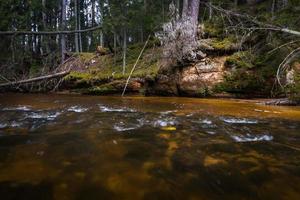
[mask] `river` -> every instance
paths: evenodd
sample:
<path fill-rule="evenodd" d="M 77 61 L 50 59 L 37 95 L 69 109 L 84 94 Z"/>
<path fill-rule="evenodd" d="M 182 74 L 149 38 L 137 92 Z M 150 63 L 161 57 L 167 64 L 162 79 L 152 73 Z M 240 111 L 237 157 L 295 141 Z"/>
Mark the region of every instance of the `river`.
<path fill-rule="evenodd" d="M 254 101 L 156 97 L 101 97 L 70 95 L 15 94 L 0 94 L 0 200 L 25 199 L 58 199 L 70 200 L 117 199 L 131 200 L 138 199 L 185 199 L 300 199 L 300 107 L 275 107 L 258 104 Z"/>

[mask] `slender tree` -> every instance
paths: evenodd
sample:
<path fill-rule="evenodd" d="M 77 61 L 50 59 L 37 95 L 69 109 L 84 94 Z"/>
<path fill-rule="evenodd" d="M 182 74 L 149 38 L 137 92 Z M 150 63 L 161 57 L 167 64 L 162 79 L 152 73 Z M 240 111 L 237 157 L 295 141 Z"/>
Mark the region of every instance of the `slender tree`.
<path fill-rule="evenodd" d="M 75 21 L 75 25 L 76 29 L 80 28 L 78 26 L 78 0 L 74 0 L 74 9 Z M 78 54 L 79 51 L 79 34 L 77 33 L 75 33 L 75 49 Z"/>
<path fill-rule="evenodd" d="M 61 3 L 61 29 L 64 30 L 66 29 L 66 6 L 67 0 L 62 0 Z M 65 60 L 66 46 L 66 36 L 65 34 L 61 34 L 61 61 L 63 62 Z"/>

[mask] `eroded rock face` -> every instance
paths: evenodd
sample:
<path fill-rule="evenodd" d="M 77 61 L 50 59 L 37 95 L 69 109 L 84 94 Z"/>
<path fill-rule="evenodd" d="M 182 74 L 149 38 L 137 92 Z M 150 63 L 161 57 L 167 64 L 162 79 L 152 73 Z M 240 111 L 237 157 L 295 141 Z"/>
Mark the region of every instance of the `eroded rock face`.
<path fill-rule="evenodd" d="M 195 64 L 196 65 L 189 66 L 183 69 L 181 73 L 180 79 L 178 81 L 179 88 L 180 92 L 182 95 L 191 96 L 204 96 L 217 84 L 223 81 L 224 70 L 224 66 L 225 58 L 221 57 L 223 58 L 213 59 L 205 59 L 200 62 Z"/>
<path fill-rule="evenodd" d="M 156 79 L 151 82 L 148 81 L 146 85 L 146 94 L 151 95 L 169 95 L 192 96 L 203 96 L 207 95 L 212 88 L 217 84 L 223 81 L 225 70 L 224 64 L 227 57 L 218 57 L 216 58 L 206 58 L 194 64 L 191 64 L 182 68 L 177 67 L 177 68 L 170 71 L 166 71 L 159 74 Z"/>

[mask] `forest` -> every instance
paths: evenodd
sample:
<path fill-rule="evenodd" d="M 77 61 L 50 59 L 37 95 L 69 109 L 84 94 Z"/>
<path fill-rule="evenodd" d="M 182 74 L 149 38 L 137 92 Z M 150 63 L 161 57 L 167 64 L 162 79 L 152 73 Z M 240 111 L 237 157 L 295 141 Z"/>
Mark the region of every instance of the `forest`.
<path fill-rule="evenodd" d="M 266 199 L 283 200 L 300 200 L 300 9 L 300 0 L 0 0 L 0 200 L 165 200 L 237 200 L 241 199 L 252 200 Z"/>
<path fill-rule="evenodd" d="M 163 0 L 159 1 L 139 0 L 120 1 L 116 0 L 58 1 L 34 0 L 30 1 L 2 1 L 0 7 L 1 11 L 0 34 L 2 38 L 0 45 L 7 50 L 0 55 L 2 90 L 35 91 L 67 90 L 87 94 L 111 94 L 120 93 L 132 68 L 137 66 L 132 75 L 136 78 L 129 81 L 129 92 L 153 95 L 198 96 L 270 97 L 288 97 L 295 103 L 299 98 L 299 0 L 225 1 L 179 1 Z M 54 80 L 17 85 L 11 83 L 55 74 L 63 71 L 72 73 L 66 77 L 54 76 Z M 210 73 L 203 74 L 200 68 L 211 68 Z M 148 38 L 150 38 L 138 61 L 139 54 Z M 190 68 L 196 65 L 200 67 L 196 72 Z M 169 76 L 169 80 L 164 80 L 163 75 Z M 195 79 L 195 73 L 201 73 Z"/>
<path fill-rule="evenodd" d="M 146 53 L 142 52 L 140 63 L 136 63 L 137 71 L 133 71 L 133 77 L 141 78 L 136 85 L 134 79 L 129 84 L 129 90 L 138 91 L 151 95 L 202 96 L 223 96 L 227 94 L 235 96 L 260 97 L 290 97 L 294 101 L 298 101 L 299 91 L 299 0 L 285 1 L 274 0 L 264 1 L 167 1 L 136 0 L 120 1 L 115 0 L 68 1 L 5 1 L 0 4 L 1 14 L 0 34 L 2 38 L 0 45 L 7 50 L 0 55 L 1 82 L 8 83 L 54 74 L 70 68 L 71 75 L 65 78 L 48 82 L 22 85 L 24 91 L 48 91 L 54 88 L 90 94 L 107 94 L 120 93 L 121 88 L 125 83 L 119 81 L 115 84 L 113 80 L 126 80 L 148 36 L 150 41 L 146 46 Z M 195 79 L 191 73 L 195 73 L 186 66 L 200 65 L 204 59 L 214 63 L 203 67 L 211 67 L 216 62 L 225 66 L 211 71 L 224 71 L 219 74 L 210 74 L 214 78 L 201 77 L 191 81 L 184 81 L 176 79 L 184 79 L 180 66 L 184 66 L 190 73 L 186 79 Z M 1 90 L 16 90 L 16 85 L 4 84 Z M 162 80 L 158 77 L 165 74 L 169 77 L 176 76 L 174 84 L 174 77 L 169 80 Z M 184 18 L 188 18 L 191 12 L 193 16 L 189 18 L 190 28 L 182 22 Z M 180 71 L 166 72 L 167 68 L 180 68 Z M 80 85 L 76 87 L 78 82 L 86 82 L 85 91 Z M 189 29 L 195 33 L 182 32 Z M 148 50 L 154 48 L 153 53 Z M 177 90 L 177 86 L 183 88 Z"/>

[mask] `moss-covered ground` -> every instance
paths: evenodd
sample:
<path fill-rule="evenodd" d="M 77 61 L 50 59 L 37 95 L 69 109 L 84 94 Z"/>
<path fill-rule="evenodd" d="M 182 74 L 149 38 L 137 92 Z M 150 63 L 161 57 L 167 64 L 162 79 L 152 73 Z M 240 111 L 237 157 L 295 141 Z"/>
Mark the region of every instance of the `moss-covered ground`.
<path fill-rule="evenodd" d="M 100 56 L 95 53 L 81 53 L 77 55 L 76 64 L 80 66 L 80 70 L 73 71 L 63 80 L 66 86 L 76 92 L 87 94 L 95 94 L 99 95 L 104 94 L 110 94 L 119 93 L 121 86 L 125 85 L 125 81 L 128 77 L 139 55 L 144 44 L 138 43 L 140 44 L 130 45 L 127 50 L 125 73 L 123 75 L 123 56 L 121 51 L 117 51 L 116 56 L 112 53 Z M 159 68 L 159 60 L 161 52 L 161 49 L 155 46 L 154 42 L 150 42 L 138 63 L 131 77 L 133 79 L 143 79 L 146 77 L 155 77 Z"/>

